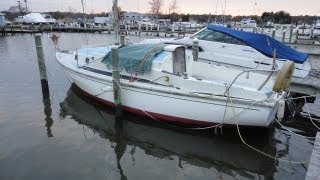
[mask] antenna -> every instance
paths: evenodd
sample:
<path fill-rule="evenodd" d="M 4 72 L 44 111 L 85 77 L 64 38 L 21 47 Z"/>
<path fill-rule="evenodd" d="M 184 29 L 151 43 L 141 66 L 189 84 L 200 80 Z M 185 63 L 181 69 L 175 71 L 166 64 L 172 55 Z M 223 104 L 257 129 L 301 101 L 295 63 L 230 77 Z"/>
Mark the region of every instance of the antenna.
<path fill-rule="evenodd" d="M 218 4 L 219 0 L 217 0 L 215 14 L 215 25 L 217 22 L 217 16 Z"/>

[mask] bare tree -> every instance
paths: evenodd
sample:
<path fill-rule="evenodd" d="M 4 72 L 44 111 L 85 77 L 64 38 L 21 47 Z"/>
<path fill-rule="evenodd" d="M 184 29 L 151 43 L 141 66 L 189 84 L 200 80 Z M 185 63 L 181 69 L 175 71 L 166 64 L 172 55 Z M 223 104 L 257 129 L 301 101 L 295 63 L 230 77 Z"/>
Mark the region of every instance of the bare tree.
<path fill-rule="evenodd" d="M 155 14 L 157 18 L 157 21 L 159 16 L 159 15 L 161 11 L 161 7 L 162 8 L 164 4 L 164 0 L 151 0 L 149 1 L 150 7 L 150 9 L 151 13 Z"/>
<path fill-rule="evenodd" d="M 169 6 L 169 14 L 174 13 L 178 10 L 178 0 L 172 0 L 170 5 Z"/>

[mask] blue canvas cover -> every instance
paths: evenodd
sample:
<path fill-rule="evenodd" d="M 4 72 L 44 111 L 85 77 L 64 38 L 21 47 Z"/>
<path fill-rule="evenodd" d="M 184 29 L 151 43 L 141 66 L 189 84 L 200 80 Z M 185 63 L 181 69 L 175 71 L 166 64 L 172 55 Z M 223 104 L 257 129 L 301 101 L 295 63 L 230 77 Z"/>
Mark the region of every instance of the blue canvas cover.
<path fill-rule="evenodd" d="M 222 33 L 230 36 L 239 40 L 263 54 L 270 58 L 273 57 L 273 52 L 275 48 L 276 50 L 276 54 L 277 58 L 281 59 L 285 59 L 293 61 L 296 63 L 303 63 L 308 59 L 308 55 L 304 53 L 301 53 L 297 51 L 267 35 L 248 32 L 240 31 L 226 27 L 222 26 L 212 25 L 208 25 L 208 29 Z"/>

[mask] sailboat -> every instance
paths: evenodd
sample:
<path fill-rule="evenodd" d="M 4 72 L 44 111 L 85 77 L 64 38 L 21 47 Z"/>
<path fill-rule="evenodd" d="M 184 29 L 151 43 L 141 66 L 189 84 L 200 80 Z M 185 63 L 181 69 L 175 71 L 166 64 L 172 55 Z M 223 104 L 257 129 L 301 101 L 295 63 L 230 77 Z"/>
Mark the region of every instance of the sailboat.
<path fill-rule="evenodd" d="M 116 93 L 112 90 L 115 85 L 120 87 L 122 108 L 126 111 L 170 122 L 200 126 L 223 125 L 234 125 L 268 127 L 273 121 L 276 114 L 283 114 L 283 101 L 293 73 L 294 64 L 289 62 L 284 66 L 276 78 L 271 78 L 273 74 L 279 72 L 275 70 L 266 70 L 270 75 L 259 74 L 254 71 L 244 71 L 212 64 L 199 62 L 191 51 L 184 45 L 160 44 L 132 44 L 124 46 L 115 45 L 99 46 L 84 48 L 73 51 L 61 51 L 56 53 L 56 59 L 64 70 L 70 82 L 74 84 L 91 96 L 109 106 L 114 106 Z M 116 71 L 120 73 L 120 80 L 113 79 L 113 75 Z M 114 63 L 119 58 L 119 67 L 115 67 Z"/>
<path fill-rule="evenodd" d="M 211 135 L 207 137 L 206 133 L 194 134 L 187 130 L 182 130 L 176 129 L 173 131 L 169 128 L 164 128 L 163 123 L 144 123 L 149 118 L 142 118 L 139 116 L 127 115 L 125 114 L 121 121 L 117 121 L 115 117 L 112 113 L 112 108 L 106 108 L 103 103 L 98 103 L 92 98 L 87 97 L 84 93 L 77 88 L 72 86 L 69 90 L 65 98 L 61 104 L 61 111 L 63 115 L 71 115 L 72 119 L 91 128 L 95 132 L 99 134 L 103 137 L 112 141 L 118 145 L 117 138 L 117 134 L 123 135 L 124 142 L 132 156 L 136 155 L 134 150 L 130 151 L 131 147 L 136 147 L 142 149 L 150 156 L 162 159 L 165 159 L 173 156 L 178 157 L 180 161 L 199 167 L 208 168 L 212 168 L 221 170 L 221 163 L 228 167 L 225 173 L 233 175 L 238 172 L 245 177 L 252 177 L 252 174 L 258 174 L 262 176 L 272 175 L 274 170 L 274 164 L 272 159 L 262 156 L 257 153 L 252 153 L 251 149 L 244 147 L 238 139 L 236 134 L 228 133 L 228 129 L 224 129 L 225 133 L 224 136 L 215 136 L 213 139 Z M 270 140 L 270 136 L 273 137 L 273 133 L 266 133 L 258 129 L 250 129 L 250 131 L 242 131 L 248 135 L 245 136 L 250 142 L 271 154 L 275 153 L 274 143 Z M 118 123 L 122 123 L 122 128 L 116 128 Z M 257 136 L 249 135 L 253 133 Z"/>

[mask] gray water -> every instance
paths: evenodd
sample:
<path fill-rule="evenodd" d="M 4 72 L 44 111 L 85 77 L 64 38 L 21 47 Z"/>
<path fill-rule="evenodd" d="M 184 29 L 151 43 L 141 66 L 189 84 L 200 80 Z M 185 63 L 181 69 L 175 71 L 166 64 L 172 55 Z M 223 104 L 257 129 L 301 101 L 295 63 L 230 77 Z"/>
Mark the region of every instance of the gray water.
<path fill-rule="evenodd" d="M 223 135 L 214 135 L 214 131 L 188 131 L 169 127 L 163 123 L 155 122 L 148 118 L 125 114 L 122 121 L 115 121 L 111 109 L 88 97 L 76 88 L 71 86 L 63 72 L 55 60 L 54 49 L 44 33 L 43 39 L 45 58 L 48 74 L 49 92 L 42 91 L 40 81 L 33 35 L 21 35 L 0 37 L 0 176 L 0 180 L 13 179 L 113 179 L 304 179 L 308 164 L 296 164 L 283 162 L 277 159 L 268 158 L 250 149 L 241 142 L 235 129 L 224 129 Z M 277 158 L 300 162 L 309 160 L 313 145 L 313 140 L 296 136 L 275 125 L 270 130 L 262 129 L 241 129 L 245 139 L 253 146 Z M 87 44 L 105 44 L 113 40 L 110 36 L 103 34 L 60 34 L 60 49 L 75 49 Z M 285 119 L 283 123 L 288 129 L 305 136 L 315 136 L 316 130 L 308 119 L 299 117 Z M 313 110 L 319 112 L 319 102 L 315 105 L 309 105 Z M 138 41 L 138 38 L 132 37 L 129 41 Z"/>

